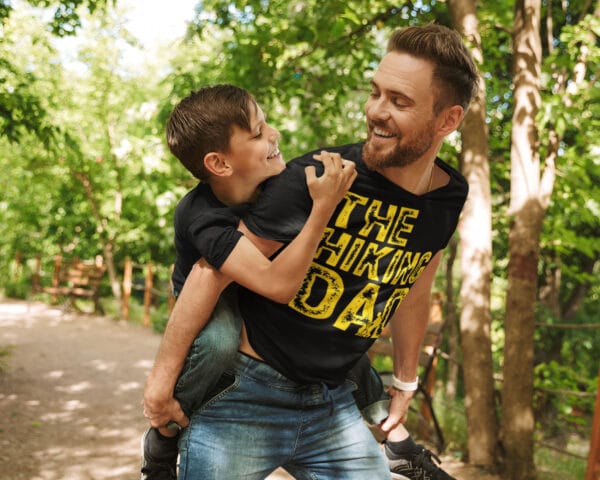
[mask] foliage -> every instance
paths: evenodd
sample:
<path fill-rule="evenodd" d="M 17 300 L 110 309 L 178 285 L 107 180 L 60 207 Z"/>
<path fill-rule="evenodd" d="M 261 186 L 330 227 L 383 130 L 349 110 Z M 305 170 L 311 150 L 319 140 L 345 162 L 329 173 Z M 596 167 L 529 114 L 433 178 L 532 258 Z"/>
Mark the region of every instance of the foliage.
<path fill-rule="evenodd" d="M 9 298 L 23 299 L 27 298 L 31 290 L 31 286 L 29 280 L 22 278 L 18 280 L 11 280 L 7 281 L 4 285 L 4 295 Z"/>

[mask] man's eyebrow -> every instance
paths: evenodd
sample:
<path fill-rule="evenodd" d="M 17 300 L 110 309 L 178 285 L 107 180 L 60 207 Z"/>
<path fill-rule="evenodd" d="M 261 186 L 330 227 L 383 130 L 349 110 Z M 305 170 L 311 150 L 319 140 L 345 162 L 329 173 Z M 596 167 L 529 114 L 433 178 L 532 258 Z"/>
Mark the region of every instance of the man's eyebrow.
<path fill-rule="evenodd" d="M 400 97 L 402 99 L 406 102 L 412 104 L 414 104 L 414 100 L 409 96 L 402 92 L 395 90 L 393 90 L 382 88 L 373 80 L 371 80 L 371 83 L 372 87 L 380 91 L 384 91 L 385 92 L 390 96 Z"/>

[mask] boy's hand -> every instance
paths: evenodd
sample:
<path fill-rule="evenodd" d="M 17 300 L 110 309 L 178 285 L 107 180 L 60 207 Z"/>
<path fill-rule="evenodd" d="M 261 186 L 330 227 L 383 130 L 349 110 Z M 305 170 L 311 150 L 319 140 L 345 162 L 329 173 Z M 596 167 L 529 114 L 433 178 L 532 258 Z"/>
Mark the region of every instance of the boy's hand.
<path fill-rule="evenodd" d="M 357 175 L 354 162 L 343 159 L 338 153 L 334 153 L 323 151 L 318 155 L 314 155 L 314 158 L 322 162 L 324 166 L 324 173 L 319 177 L 316 176 L 316 171 L 314 166 L 309 166 L 305 168 L 306 179 L 310 194 L 315 204 L 319 203 L 332 209 L 341 201 L 345 194 L 352 184 Z"/>

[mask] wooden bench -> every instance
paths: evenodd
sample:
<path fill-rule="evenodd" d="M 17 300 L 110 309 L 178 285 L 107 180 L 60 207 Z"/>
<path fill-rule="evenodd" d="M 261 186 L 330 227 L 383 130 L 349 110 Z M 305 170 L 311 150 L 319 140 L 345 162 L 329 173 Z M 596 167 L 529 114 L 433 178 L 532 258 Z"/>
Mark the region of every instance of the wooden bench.
<path fill-rule="evenodd" d="M 444 327 L 444 321 L 442 313 L 442 294 L 434 293 L 432 297 L 430 320 L 422 343 L 419 361 L 419 383 L 415 398 L 421 398 L 421 408 L 419 414 L 420 420 L 427 424 L 432 423 L 436 438 L 435 444 L 439 454 L 445 449 L 445 442 L 443 434 L 435 413 L 432 401 L 433 389 L 435 381 L 435 370 L 440 353 Z M 375 355 L 393 356 L 393 347 L 389 327 L 386 327 L 380 336 L 370 348 L 369 353 L 371 359 Z M 387 388 L 391 384 L 392 372 L 380 372 L 383 383 Z"/>
<path fill-rule="evenodd" d="M 51 294 L 53 303 L 57 303 L 59 297 L 66 297 L 72 307 L 77 308 L 74 302 L 75 299 L 80 298 L 89 299 L 93 301 L 94 305 L 94 312 L 104 313 L 99 301 L 99 289 L 106 269 L 101 256 L 97 256 L 94 261 L 82 261 L 77 258 L 65 262 L 60 255 L 55 258 L 54 270 L 51 287 L 41 287 L 43 292 Z"/>

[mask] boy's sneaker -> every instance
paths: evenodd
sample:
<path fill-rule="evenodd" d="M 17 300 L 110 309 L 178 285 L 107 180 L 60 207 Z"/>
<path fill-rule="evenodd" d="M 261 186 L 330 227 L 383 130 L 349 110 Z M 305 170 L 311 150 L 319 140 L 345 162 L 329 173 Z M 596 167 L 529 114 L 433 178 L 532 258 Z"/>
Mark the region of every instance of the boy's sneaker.
<path fill-rule="evenodd" d="M 160 446 L 157 445 L 156 436 L 159 433 L 153 428 L 149 428 L 144 433 L 141 440 L 141 480 L 177 480 L 176 465 L 177 467 L 177 452 L 176 448 L 178 438 L 174 436 L 173 441 L 175 446 L 175 450 L 171 449 L 164 451 L 160 451 Z M 157 450 L 162 454 L 159 456 L 155 455 Z"/>
<path fill-rule="evenodd" d="M 438 465 L 442 462 L 435 454 L 418 444 L 417 448 L 405 455 L 393 460 L 388 457 L 391 474 L 393 479 L 410 480 L 457 480 L 448 474 L 433 462 L 434 458 Z"/>

